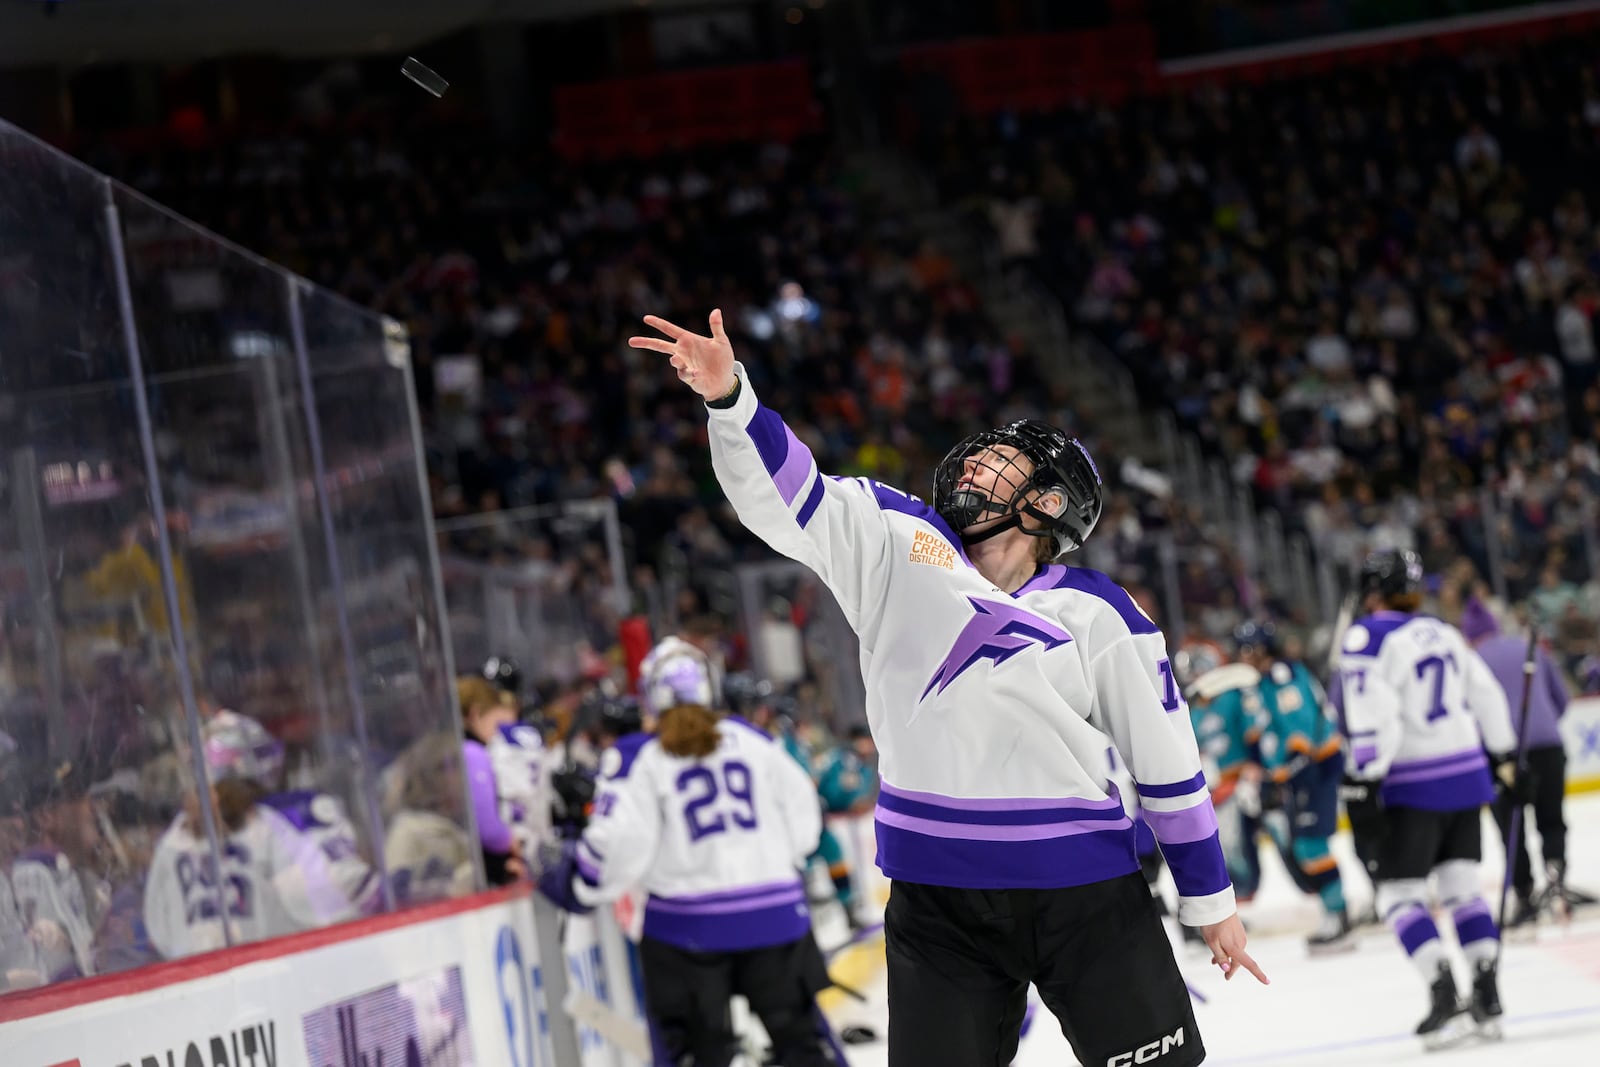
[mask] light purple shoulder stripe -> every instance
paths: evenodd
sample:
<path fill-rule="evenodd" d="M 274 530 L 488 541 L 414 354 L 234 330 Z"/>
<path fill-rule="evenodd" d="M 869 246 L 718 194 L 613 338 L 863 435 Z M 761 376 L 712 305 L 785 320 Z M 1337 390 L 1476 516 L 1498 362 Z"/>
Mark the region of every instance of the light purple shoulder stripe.
<path fill-rule="evenodd" d="M 1166 844 L 1177 844 L 1203 840 L 1218 832 L 1218 823 L 1213 805 L 1206 799 L 1191 807 L 1177 811 L 1157 811 L 1146 808 L 1142 810 L 1142 815 L 1159 842 Z"/>
<path fill-rule="evenodd" d="M 810 473 L 814 466 L 812 454 L 776 413 L 763 405 L 758 405 L 745 429 L 785 503 L 792 506 L 809 479 Z"/>

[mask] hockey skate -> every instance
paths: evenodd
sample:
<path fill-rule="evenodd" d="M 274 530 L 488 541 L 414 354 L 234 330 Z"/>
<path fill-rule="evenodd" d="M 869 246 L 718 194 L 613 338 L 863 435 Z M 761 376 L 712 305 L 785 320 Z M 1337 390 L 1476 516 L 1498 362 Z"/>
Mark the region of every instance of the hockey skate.
<path fill-rule="evenodd" d="M 1535 915 L 1548 911 L 1551 916 L 1564 925 L 1569 924 L 1572 917 L 1573 901 L 1566 888 L 1565 881 L 1565 862 L 1558 860 L 1551 860 L 1546 865 L 1546 885 L 1540 890 L 1531 908 Z"/>
<path fill-rule="evenodd" d="M 1307 941 L 1308 952 L 1312 955 L 1329 955 L 1352 950 L 1357 947 L 1352 932 L 1353 928 L 1347 911 L 1325 912 L 1320 928 Z"/>
<path fill-rule="evenodd" d="M 1430 987 L 1431 1007 L 1429 1013 L 1417 1026 L 1416 1033 L 1422 1040 L 1426 1050 L 1433 1051 L 1450 1047 L 1464 1039 L 1471 1032 L 1459 1023 L 1458 1019 L 1467 1009 L 1459 1000 L 1452 972 L 1448 962 L 1440 962 L 1433 982 Z"/>
<path fill-rule="evenodd" d="M 1469 1011 L 1477 1029 L 1478 1036 L 1488 1040 L 1499 1040 L 1503 1035 L 1500 1020 L 1503 1010 L 1500 1002 L 1497 983 L 1497 968 L 1494 960 L 1481 960 L 1476 965 Z"/>

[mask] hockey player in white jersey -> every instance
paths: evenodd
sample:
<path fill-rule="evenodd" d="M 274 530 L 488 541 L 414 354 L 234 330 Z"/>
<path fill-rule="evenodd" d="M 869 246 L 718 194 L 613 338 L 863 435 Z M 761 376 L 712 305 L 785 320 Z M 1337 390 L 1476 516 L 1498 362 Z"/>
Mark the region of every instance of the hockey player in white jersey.
<path fill-rule="evenodd" d="M 542 873 L 539 885 L 549 897 L 568 910 L 585 912 L 642 884 L 648 893 L 640 949 L 647 1010 L 659 1032 L 665 1063 L 727 1067 L 740 1047 L 727 1019 L 730 996 L 744 996 L 773 1041 L 773 1061 L 791 1067 L 820 1067 L 827 1062 L 817 1024 L 814 995 L 830 983 L 814 940 L 800 870 L 820 839 L 821 817 L 812 780 L 771 738 L 743 719 L 720 717 L 704 705 L 683 704 L 663 710 L 655 734 L 635 733 L 621 738 L 602 755 L 600 790 L 592 817 L 579 840 L 565 844 L 561 860 Z"/>
<path fill-rule="evenodd" d="M 1452 916 L 1458 941 L 1473 970 L 1472 991 L 1467 1007 L 1474 1020 L 1492 1036 L 1501 1012 L 1495 964 L 1499 932 L 1480 890 L 1481 808 L 1495 796 L 1486 748 L 1495 762 L 1495 777 L 1514 782 L 1514 738 L 1506 696 L 1486 664 L 1453 626 L 1419 613 L 1423 566 L 1414 552 L 1391 550 L 1368 556 L 1361 571 L 1361 595 L 1380 598 L 1384 608 L 1357 620 L 1341 637 L 1339 663 L 1349 747 L 1346 799 L 1353 821 L 1371 819 L 1371 809 L 1381 809 L 1383 832 L 1378 848 L 1378 909 L 1430 987 L 1431 1008 L 1416 1030 L 1431 1047 L 1458 1037 L 1453 1021 L 1462 1011 L 1452 969 L 1428 906 L 1428 877 L 1435 877 L 1439 897 Z"/>
<path fill-rule="evenodd" d="M 220 878 L 194 796 L 158 841 L 146 883 L 144 914 L 149 940 L 165 959 L 173 959 L 226 946 L 229 930 L 236 945 L 359 917 L 375 909 L 381 887 L 377 875 L 360 855 L 352 825 L 332 796 L 313 792 L 268 792 L 282 778 L 283 748 L 255 719 L 224 709 L 211 715 L 203 726 L 204 754 L 223 852 Z"/>
<path fill-rule="evenodd" d="M 1144 813 L 1178 885 L 1180 921 L 1200 928 L 1217 964 L 1231 977 L 1243 968 L 1266 980 L 1247 954 L 1192 728 L 1158 629 L 1124 590 L 1100 573 L 1050 562 L 1081 545 L 1099 517 L 1103 496 L 1098 473 L 1083 446 L 1043 423 L 1020 421 L 958 443 L 936 470 L 934 506 L 870 479 L 827 477 L 778 414 L 760 404 L 715 311 L 707 338 L 650 315 L 644 322 L 670 338 L 633 337 L 630 345 L 665 353 L 680 379 L 706 400 L 713 469 L 742 522 L 776 550 L 811 567 L 831 590 L 860 639 L 867 718 L 882 759 L 876 825 L 879 865 L 893 882 L 886 921 L 891 1067 L 933 1067 L 1010 1062 L 1033 982 L 1083 1064 L 1123 1063 L 1154 1042 L 1165 1067 L 1186 1067 L 1205 1058 L 1188 992 L 1138 865 L 1134 826 L 1106 772 L 1105 749 L 1113 743 L 1132 774 Z"/>

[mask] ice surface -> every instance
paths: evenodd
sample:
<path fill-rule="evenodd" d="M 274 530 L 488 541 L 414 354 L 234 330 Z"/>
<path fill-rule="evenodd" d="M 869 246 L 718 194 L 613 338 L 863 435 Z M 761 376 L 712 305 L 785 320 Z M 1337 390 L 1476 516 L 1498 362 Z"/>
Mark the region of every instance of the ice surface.
<path fill-rule="evenodd" d="M 1250 948 L 1274 982 L 1261 988 L 1247 974 L 1227 983 L 1203 960 L 1179 951 L 1185 974 L 1207 1001 L 1195 1008 L 1211 1066 L 1237 1065 L 1434 1064 L 1440 1067 L 1487 1067 L 1512 1062 L 1582 1064 L 1600 1060 L 1600 905 L 1580 911 L 1570 928 L 1542 925 L 1533 941 L 1509 941 L 1504 950 L 1500 988 L 1506 1011 L 1504 1040 L 1498 1043 L 1471 1042 L 1443 1051 L 1425 1052 L 1411 1031 L 1426 1009 L 1423 982 L 1390 934 L 1373 928 L 1359 937 L 1356 950 L 1332 957 L 1308 958 L 1303 939 L 1317 920 L 1316 902 L 1298 896 L 1274 855 L 1262 854 L 1267 875 L 1258 898 L 1241 911 L 1253 932 Z M 1600 891 L 1600 794 L 1568 799 L 1570 884 Z M 1040 1010 L 1023 1041 L 1013 1067 L 1055 1067 L 1076 1062 L 1050 1015 Z M 862 1023 L 888 1034 L 881 966 L 864 988 L 870 1004 L 832 998 L 827 1006 L 836 1028 Z M 1503 864 L 1499 834 L 1485 817 L 1485 888 L 1492 909 L 1498 907 L 1497 880 Z M 1344 837 L 1335 843 L 1352 902 L 1358 906 L 1370 901 L 1370 890 Z M 888 1061 L 883 1040 L 849 1049 L 851 1067 L 883 1067 Z M 1459 984 L 1466 980 L 1466 968 L 1452 946 Z M 1448 919 L 1439 925 L 1448 942 L 1453 931 Z"/>

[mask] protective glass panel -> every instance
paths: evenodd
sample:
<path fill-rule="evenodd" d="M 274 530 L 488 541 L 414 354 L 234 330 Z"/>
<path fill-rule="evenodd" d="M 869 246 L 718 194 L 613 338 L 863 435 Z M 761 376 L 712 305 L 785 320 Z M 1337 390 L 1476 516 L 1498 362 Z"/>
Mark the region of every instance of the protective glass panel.
<path fill-rule="evenodd" d="M 177 957 L 215 946 L 225 918 L 235 945 L 357 918 L 382 908 L 376 831 L 351 702 L 343 690 L 334 613 L 328 609 L 328 551 L 318 513 L 306 412 L 292 337 L 288 275 L 127 190 L 116 190 L 125 250 L 175 564 L 183 576 L 186 636 L 208 774 L 226 843 L 222 868 L 223 916 L 196 913 L 176 928 L 162 954 Z M 176 827 L 165 840 L 162 862 L 208 874 L 194 836 Z"/>
<path fill-rule="evenodd" d="M 343 631 L 347 657 L 340 678 L 360 716 L 357 736 L 368 773 L 376 777 L 375 805 L 382 829 L 387 867 L 396 903 L 416 903 L 474 889 L 476 844 L 468 836 L 461 759 L 462 726 L 455 711 L 449 650 L 438 605 L 429 508 L 419 468 L 408 345 L 398 327 L 327 292 L 305 286 L 299 302 L 325 471 L 324 490 L 343 593 L 342 613 L 329 588 L 323 618 Z"/>
<path fill-rule="evenodd" d="M 196 832 L 199 857 L 213 855 L 200 821 L 154 519 L 115 272 L 106 180 L 0 122 L 0 482 L 0 891 L 0 991 L 13 992 L 159 960 L 164 938 L 185 928 L 187 917 L 217 912 L 219 896 L 197 861 L 182 872 L 158 859 L 167 828 L 180 820 Z M 194 625 L 193 575 L 180 567 L 184 623 Z"/>

